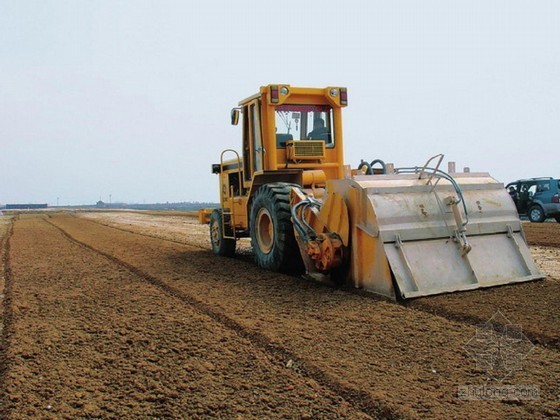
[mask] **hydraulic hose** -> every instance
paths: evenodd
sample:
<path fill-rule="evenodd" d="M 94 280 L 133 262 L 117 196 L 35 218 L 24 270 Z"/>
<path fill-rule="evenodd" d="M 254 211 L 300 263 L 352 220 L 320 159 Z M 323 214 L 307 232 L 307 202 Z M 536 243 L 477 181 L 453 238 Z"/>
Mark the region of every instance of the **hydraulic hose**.
<path fill-rule="evenodd" d="M 404 174 L 409 173 L 416 174 L 423 170 L 421 169 L 432 171 L 434 176 L 444 179 L 450 182 L 455 190 L 458 198 L 455 204 L 461 203 L 464 211 L 466 221 L 463 223 L 463 227 L 467 225 L 469 221 L 468 213 L 465 201 L 461 189 L 453 177 L 452 177 L 447 173 L 443 171 L 436 168 L 428 168 L 430 167 L 423 168 L 417 167 L 411 167 L 399 168 L 395 169 L 395 173 L 402 173 Z"/>
<path fill-rule="evenodd" d="M 373 170 L 370 164 L 367 162 L 363 160 L 361 160 L 360 165 L 359 163 L 358 169 L 360 172 L 363 167 L 366 167 L 366 171 L 365 174 L 368 175 L 373 175 Z"/>
<path fill-rule="evenodd" d="M 316 232 L 305 219 L 304 214 L 307 209 L 313 207 L 320 208 L 321 203 L 311 197 L 308 197 L 294 205 L 291 209 L 292 218 L 296 229 L 299 235 L 306 240 L 314 239 L 318 236 Z M 299 216 L 298 214 L 298 210 L 300 207 L 302 208 Z"/>
<path fill-rule="evenodd" d="M 373 174 L 373 166 L 377 164 L 380 164 L 382 168 L 382 172 L 383 174 L 387 174 L 387 166 L 383 160 L 379 159 L 374 159 L 370 164 L 371 169 Z"/>

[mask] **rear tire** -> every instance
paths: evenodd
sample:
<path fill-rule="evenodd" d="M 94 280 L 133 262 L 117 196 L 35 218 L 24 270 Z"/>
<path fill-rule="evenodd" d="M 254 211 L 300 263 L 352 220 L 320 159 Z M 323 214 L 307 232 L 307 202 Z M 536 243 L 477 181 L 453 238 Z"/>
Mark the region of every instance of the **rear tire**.
<path fill-rule="evenodd" d="M 254 196 L 250 216 L 250 222 L 251 240 L 256 262 L 259 267 L 272 271 L 293 273 L 302 271 L 303 265 L 294 233 L 291 217 L 289 193 L 292 185 L 285 183 L 274 183 L 261 186 Z"/>
<path fill-rule="evenodd" d="M 210 219 L 210 237 L 213 253 L 217 255 L 231 257 L 235 255 L 235 251 L 236 243 L 235 239 L 225 238 L 224 237 L 222 218 L 223 218 L 222 211 L 216 208 L 212 213 Z"/>
<path fill-rule="evenodd" d="M 540 223 L 544 222 L 545 218 L 545 215 L 543 210 L 540 206 L 536 205 L 533 205 L 529 210 L 527 214 L 529 220 L 534 223 Z"/>

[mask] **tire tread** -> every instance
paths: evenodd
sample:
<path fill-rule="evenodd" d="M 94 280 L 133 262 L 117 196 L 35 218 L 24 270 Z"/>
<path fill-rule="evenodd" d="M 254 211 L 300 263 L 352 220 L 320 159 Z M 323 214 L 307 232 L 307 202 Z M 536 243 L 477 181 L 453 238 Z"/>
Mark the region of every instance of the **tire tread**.
<path fill-rule="evenodd" d="M 250 224 L 251 238 L 256 261 L 259 267 L 273 271 L 282 272 L 296 272 L 301 271 L 303 265 L 296 240 L 294 235 L 293 226 L 291 218 L 290 195 L 290 189 L 298 185 L 286 183 L 275 183 L 262 185 L 255 195 L 253 201 Z M 275 242 L 271 251 L 267 254 L 262 253 L 258 247 L 256 235 L 255 218 L 258 211 L 263 206 L 269 210 L 275 223 Z"/>

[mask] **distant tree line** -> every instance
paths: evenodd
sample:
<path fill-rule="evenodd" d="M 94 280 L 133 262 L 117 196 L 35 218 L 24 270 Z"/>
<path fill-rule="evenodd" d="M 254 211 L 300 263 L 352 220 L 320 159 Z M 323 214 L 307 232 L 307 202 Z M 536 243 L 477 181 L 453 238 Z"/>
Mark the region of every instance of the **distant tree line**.
<path fill-rule="evenodd" d="M 136 204 L 124 203 L 106 203 L 102 201 L 98 201 L 95 206 L 90 206 L 92 207 L 108 209 L 123 209 L 146 210 L 197 210 L 203 208 L 219 207 L 219 204 L 210 202 L 184 202 L 168 203 L 170 202 L 162 203 Z M 74 206 L 77 207 L 90 207 L 88 206 Z"/>
<path fill-rule="evenodd" d="M 219 207 L 219 203 L 207 202 L 178 202 L 172 203 L 168 202 L 164 203 L 133 204 L 127 203 L 107 203 L 100 200 L 94 205 L 85 205 L 59 206 L 66 208 L 87 208 L 116 209 L 151 210 L 182 210 L 186 211 L 193 210 L 197 210 L 203 208 L 212 208 Z M 4 205 L 0 204 L 0 209 L 38 209 L 47 208 L 48 204 L 10 204 Z"/>
<path fill-rule="evenodd" d="M 8 210 L 13 209 L 24 209 L 28 210 L 33 209 L 44 209 L 48 207 L 47 203 L 41 204 L 34 204 L 28 203 L 30 204 L 8 204 L 4 205 L 4 206 L 0 205 L 0 209 L 4 209 Z"/>

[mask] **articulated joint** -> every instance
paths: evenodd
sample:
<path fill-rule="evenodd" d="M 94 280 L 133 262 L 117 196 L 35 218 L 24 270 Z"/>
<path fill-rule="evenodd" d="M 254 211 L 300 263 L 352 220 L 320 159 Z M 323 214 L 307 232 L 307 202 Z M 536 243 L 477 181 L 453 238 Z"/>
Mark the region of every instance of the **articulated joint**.
<path fill-rule="evenodd" d="M 341 265 L 344 257 L 342 240 L 337 233 L 319 233 L 316 238 L 306 242 L 308 254 L 315 263 L 315 265 L 318 270 L 325 271 L 332 269 Z"/>

